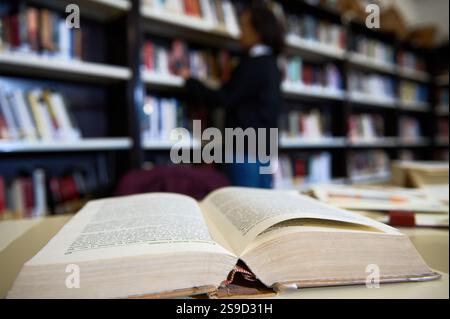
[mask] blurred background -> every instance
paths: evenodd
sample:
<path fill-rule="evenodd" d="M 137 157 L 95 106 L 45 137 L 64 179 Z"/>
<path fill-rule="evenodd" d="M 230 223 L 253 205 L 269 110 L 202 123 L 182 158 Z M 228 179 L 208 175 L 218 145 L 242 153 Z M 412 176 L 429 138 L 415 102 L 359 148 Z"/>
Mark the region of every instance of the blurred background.
<path fill-rule="evenodd" d="M 192 129 L 192 119 L 201 119 L 203 127 L 224 127 L 224 111 L 191 102 L 184 86 L 184 80 L 171 66 L 173 54 L 182 55 L 188 62 L 190 74 L 214 87 L 226 82 L 240 58 L 239 41 L 240 31 L 239 16 L 248 1 L 230 0 L 0 0 L 0 218 L 5 219 L 74 213 L 88 200 L 101 197 L 153 191 L 170 191 L 188 194 L 200 199 L 213 189 L 232 184 L 217 164 L 175 165 L 171 163 L 169 132 L 176 127 Z M 398 161 L 417 161 L 432 160 L 447 164 L 447 181 L 449 153 L 448 145 L 448 58 L 449 2 L 444 0 L 325 1 L 280 0 L 266 2 L 285 29 L 285 49 L 279 63 L 283 76 L 279 123 L 279 169 L 273 177 L 273 188 L 302 191 L 315 184 L 378 184 L 392 181 L 392 164 Z M 369 29 L 366 25 L 366 6 L 376 4 L 380 7 L 379 28 Z M 81 13 L 80 28 L 67 28 L 66 19 L 73 11 L 65 11 L 69 3 L 78 4 Z M 199 140 L 184 145 L 191 152 L 202 146 Z"/>

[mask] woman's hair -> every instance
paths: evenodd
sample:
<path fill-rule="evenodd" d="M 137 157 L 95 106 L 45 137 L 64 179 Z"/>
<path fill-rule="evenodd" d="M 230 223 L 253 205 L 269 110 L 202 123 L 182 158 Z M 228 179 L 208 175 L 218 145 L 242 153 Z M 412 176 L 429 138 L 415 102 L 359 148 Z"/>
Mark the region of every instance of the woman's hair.
<path fill-rule="evenodd" d="M 243 11 L 250 13 L 250 21 L 254 29 L 260 36 L 263 43 L 271 48 L 276 55 L 282 53 L 284 46 L 284 29 L 282 25 L 278 20 L 276 16 L 270 8 L 267 5 L 259 3 L 260 2 L 256 1 Z"/>

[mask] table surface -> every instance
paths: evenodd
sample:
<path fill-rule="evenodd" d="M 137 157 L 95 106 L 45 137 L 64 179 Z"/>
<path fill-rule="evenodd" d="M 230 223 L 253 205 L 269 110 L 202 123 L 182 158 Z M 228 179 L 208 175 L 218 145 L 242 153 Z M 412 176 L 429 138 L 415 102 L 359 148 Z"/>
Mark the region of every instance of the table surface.
<path fill-rule="evenodd" d="M 411 228 L 399 228 L 402 232 L 409 236 L 416 248 L 430 267 L 442 274 L 442 279 L 428 282 L 383 284 L 378 288 L 367 288 L 363 286 L 348 286 L 311 288 L 301 289 L 294 292 L 287 292 L 274 297 L 278 298 L 303 299 L 356 298 L 354 299 L 378 298 L 449 298 L 449 229 Z M 63 216 L 47 217 L 39 219 L 2 221 L 0 227 L 0 298 L 4 298 L 18 274 L 23 264 L 40 250 L 61 228 L 72 217 L 69 215 Z"/>

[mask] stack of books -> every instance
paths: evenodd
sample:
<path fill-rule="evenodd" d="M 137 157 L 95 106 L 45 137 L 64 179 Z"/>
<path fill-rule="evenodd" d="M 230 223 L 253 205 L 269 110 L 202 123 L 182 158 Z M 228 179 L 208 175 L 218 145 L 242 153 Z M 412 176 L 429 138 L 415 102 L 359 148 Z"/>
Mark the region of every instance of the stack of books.
<path fill-rule="evenodd" d="M 377 181 L 386 178 L 389 174 L 389 169 L 390 161 L 388 156 L 386 152 L 382 150 L 372 150 L 368 151 L 355 151 L 351 152 L 349 157 L 348 166 L 349 175 L 353 181 L 357 182 L 362 181 L 362 182 Z"/>
<path fill-rule="evenodd" d="M 381 114 L 354 114 L 349 117 L 348 123 L 348 134 L 350 141 L 354 143 L 375 141 L 385 135 L 384 120 Z"/>
<path fill-rule="evenodd" d="M 340 185 L 312 186 L 313 195 L 323 202 L 327 203 L 339 208 L 350 209 L 360 214 L 394 226 L 413 227 L 417 226 L 426 227 L 444 227 L 448 228 L 449 224 L 448 191 L 448 185 L 439 189 L 441 193 L 438 193 L 436 187 L 433 192 L 423 189 L 418 189 L 404 188 L 384 185 L 382 186 L 365 186 L 355 187 Z"/>
<path fill-rule="evenodd" d="M 312 140 L 318 140 L 333 136 L 332 135 L 331 130 L 331 119 L 329 113 L 322 113 L 319 109 L 314 109 L 309 112 L 296 111 L 292 111 L 285 115 L 281 120 L 281 138 L 297 138 L 311 141 Z"/>
<path fill-rule="evenodd" d="M 68 28 L 66 24 L 66 19 L 57 13 L 47 9 L 39 9 L 28 6 L 19 6 L 19 9 L 7 13 L 0 16 L 0 52 L 18 52 L 30 54 L 37 54 L 42 56 L 59 58 L 64 59 L 82 59 L 82 33 L 81 28 Z"/>
<path fill-rule="evenodd" d="M 240 33 L 240 29 L 236 12 L 233 2 L 229 0 L 144 0 L 143 3 L 144 7 L 150 8 L 160 15 L 172 15 L 176 17 L 188 18 L 195 21 L 200 22 L 208 29 L 215 29 L 224 31 L 233 36 L 238 36 Z"/>
<path fill-rule="evenodd" d="M 58 141 L 77 140 L 81 138 L 81 133 L 73 117 L 62 93 L 50 90 L 34 89 L 26 92 L 18 89 L 8 92 L 0 87 L 0 140 L 17 140 L 34 141 L 38 140 L 51 141 Z"/>
<path fill-rule="evenodd" d="M 158 141 L 169 142 L 171 139 L 171 132 L 176 129 L 179 128 L 187 127 L 188 124 L 185 115 L 185 108 L 181 102 L 174 98 L 161 98 L 153 96 L 147 96 L 145 99 L 145 103 L 142 108 L 140 117 L 141 123 L 141 129 L 142 139 L 145 141 Z"/>

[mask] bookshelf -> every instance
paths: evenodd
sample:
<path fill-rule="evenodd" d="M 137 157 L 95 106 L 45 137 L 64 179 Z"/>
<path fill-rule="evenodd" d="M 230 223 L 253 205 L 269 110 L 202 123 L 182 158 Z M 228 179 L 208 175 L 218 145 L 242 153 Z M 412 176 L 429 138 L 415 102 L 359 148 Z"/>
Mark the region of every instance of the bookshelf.
<path fill-rule="evenodd" d="M 104 37 L 108 40 L 102 46 L 103 56 L 99 57 L 94 55 L 85 60 L 61 60 L 21 54 L 0 53 L 0 77 L 40 80 L 49 85 L 61 82 L 69 87 L 77 86 L 76 92 L 93 91 L 77 103 L 77 107 L 97 109 L 90 100 L 91 95 L 100 96 L 100 104 L 107 127 L 102 133 L 89 134 L 80 141 L 66 142 L 0 142 L 0 152 L 8 155 L 10 159 L 20 158 L 19 165 L 25 158 L 33 162 L 36 155 L 40 160 L 68 151 L 67 156 L 76 151 L 87 153 L 96 161 L 107 153 L 108 167 L 114 170 L 113 176 L 119 176 L 128 169 L 143 167 L 145 162 L 154 153 L 168 153 L 172 144 L 166 141 L 150 141 L 142 140 L 139 124 L 139 115 L 146 94 L 173 94 L 182 96 L 183 79 L 173 75 L 160 75 L 143 70 L 140 56 L 145 36 L 154 36 L 166 39 L 181 39 L 187 42 L 213 49 L 224 49 L 235 52 L 238 47 L 238 39 L 236 35 L 197 18 L 157 11 L 143 4 L 138 0 L 63 0 L 59 1 L 43 0 L 22 1 L 22 2 L 53 9 L 61 13 L 67 4 L 74 3 L 82 7 L 82 20 L 94 25 L 89 41 L 94 45 L 96 37 Z M 448 115 L 448 108 L 437 105 L 431 93 L 427 102 L 403 102 L 399 99 L 348 91 L 348 74 L 355 70 L 370 74 L 378 74 L 392 78 L 396 81 L 406 80 L 426 85 L 430 91 L 440 86 L 448 86 L 448 74 L 442 75 L 429 68 L 433 59 L 432 52 L 417 49 L 397 39 L 393 35 L 366 29 L 358 22 L 349 22 L 342 19 L 337 11 L 329 7 L 316 6 L 304 1 L 279 1 L 292 14 L 308 14 L 333 23 L 344 29 L 347 36 L 346 47 L 341 48 L 288 34 L 286 38 L 286 52 L 303 58 L 307 61 L 337 64 L 344 80 L 343 90 L 283 83 L 282 89 L 285 99 L 300 105 L 310 105 L 329 109 L 333 120 L 333 137 L 305 141 L 300 138 L 284 138 L 280 140 L 280 153 L 315 152 L 330 152 L 332 156 L 332 180 L 350 183 L 366 183 L 386 180 L 387 171 L 371 176 L 349 176 L 347 165 L 349 152 L 376 149 L 385 150 L 393 160 L 400 158 L 400 150 L 407 150 L 418 153 L 421 159 L 430 159 L 433 147 L 448 147 L 448 141 L 435 137 L 433 129 L 425 125 L 422 138 L 411 141 L 401 139 L 398 135 L 398 121 L 403 114 L 408 114 L 426 123 L 431 119 Z M 424 56 L 427 63 L 427 71 L 420 71 L 377 60 L 354 51 L 350 44 L 357 34 L 388 43 L 396 53 L 406 49 Z M 350 141 L 347 137 L 347 122 L 351 114 L 363 110 L 382 114 L 389 126 L 385 136 L 374 140 Z M 198 142 L 187 144 L 186 148 L 200 147 Z"/>

